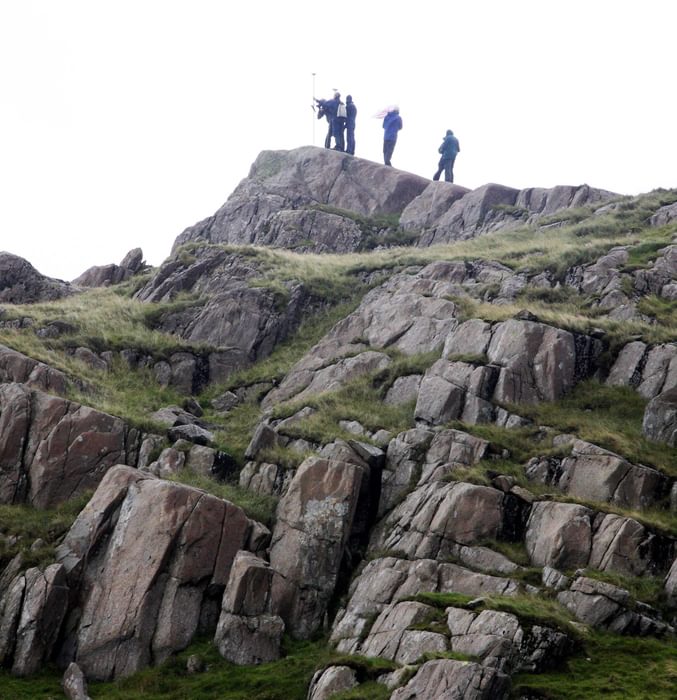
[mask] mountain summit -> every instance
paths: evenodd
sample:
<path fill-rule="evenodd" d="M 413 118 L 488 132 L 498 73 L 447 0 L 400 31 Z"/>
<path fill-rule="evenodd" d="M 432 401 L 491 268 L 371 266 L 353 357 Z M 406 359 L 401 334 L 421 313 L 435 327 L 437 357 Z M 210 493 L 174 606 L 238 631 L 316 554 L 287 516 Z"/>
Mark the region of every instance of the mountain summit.
<path fill-rule="evenodd" d="M 0 696 L 57 696 L 62 675 L 68 697 L 86 697 L 86 681 L 99 681 L 93 696 L 138 697 L 149 692 L 209 698 L 338 698 L 503 700 L 521 698 L 673 697 L 677 597 L 677 189 L 624 197 L 585 185 L 519 190 L 492 183 L 471 191 L 321 148 L 261 152 L 248 175 L 216 214 L 184 231 L 159 269 L 147 269 L 137 248 L 120 264 L 89 269 L 67 293 L 44 297 L 4 297 L 0 311 L 0 662 Z M 20 285 L 7 274 L 1 288 L 13 295 Z M 27 262 L 5 256 L 14 269 L 30 269 Z"/>

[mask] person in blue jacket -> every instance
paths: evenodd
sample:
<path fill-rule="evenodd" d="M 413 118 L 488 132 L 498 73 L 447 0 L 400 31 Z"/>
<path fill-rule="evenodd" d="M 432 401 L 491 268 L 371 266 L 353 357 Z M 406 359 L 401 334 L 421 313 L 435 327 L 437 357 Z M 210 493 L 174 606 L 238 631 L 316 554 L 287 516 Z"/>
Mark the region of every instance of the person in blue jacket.
<path fill-rule="evenodd" d="M 447 130 L 446 134 L 442 143 L 438 150 L 441 155 L 438 166 L 438 170 L 433 177 L 434 181 L 438 181 L 443 170 L 445 173 L 445 181 L 453 183 L 453 168 L 456 156 L 460 151 L 459 141 L 454 135 L 452 130 Z"/>
<path fill-rule="evenodd" d="M 351 95 L 346 95 L 346 110 L 347 114 L 346 123 L 346 152 L 352 155 L 355 153 L 355 129 L 357 109 L 355 104 Z"/>
<path fill-rule="evenodd" d="M 402 128 L 403 124 L 400 116 L 398 107 L 394 107 L 386 114 L 383 121 L 384 137 L 383 152 L 385 165 L 392 166 L 391 160 L 397 140 L 398 133 Z"/>

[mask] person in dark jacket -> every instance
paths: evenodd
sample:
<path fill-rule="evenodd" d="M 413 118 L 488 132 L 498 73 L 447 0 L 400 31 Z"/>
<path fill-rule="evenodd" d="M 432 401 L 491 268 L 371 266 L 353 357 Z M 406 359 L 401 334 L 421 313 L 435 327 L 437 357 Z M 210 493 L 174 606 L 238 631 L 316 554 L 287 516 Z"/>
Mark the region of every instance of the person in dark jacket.
<path fill-rule="evenodd" d="M 327 100 L 315 98 L 319 108 L 317 118 L 320 119 L 325 116 L 328 123 L 328 131 L 325 140 L 325 148 L 331 148 L 331 140 L 333 136 L 335 137 L 336 118 L 340 99 L 340 94 L 336 91 L 333 99 Z"/>
<path fill-rule="evenodd" d="M 346 138 L 347 142 L 346 147 L 346 152 L 352 155 L 355 153 L 355 129 L 357 109 L 355 104 L 351 95 L 347 95 L 346 100 L 346 111 L 347 115 L 346 122 Z"/>
<path fill-rule="evenodd" d="M 385 166 L 391 166 L 391 160 L 397 140 L 398 132 L 402 129 L 403 123 L 399 113 L 399 107 L 394 107 L 385 115 L 383 123 L 384 135 L 383 153 Z"/>
<path fill-rule="evenodd" d="M 454 135 L 452 130 L 447 130 L 446 134 L 442 143 L 438 150 L 441 155 L 438 165 L 438 169 L 432 180 L 438 181 L 443 170 L 445 173 L 445 181 L 453 183 L 453 168 L 456 156 L 460 151 L 459 141 Z"/>

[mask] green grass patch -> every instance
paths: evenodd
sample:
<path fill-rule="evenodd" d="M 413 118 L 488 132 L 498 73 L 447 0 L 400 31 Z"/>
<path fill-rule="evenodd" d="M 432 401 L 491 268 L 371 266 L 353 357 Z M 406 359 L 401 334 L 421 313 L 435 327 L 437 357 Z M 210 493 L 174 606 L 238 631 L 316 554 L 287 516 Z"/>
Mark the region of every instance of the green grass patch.
<path fill-rule="evenodd" d="M 199 397 L 206 402 L 223 392 L 264 382 L 279 383 L 293 366 L 298 361 L 337 323 L 355 310 L 360 300 L 358 293 L 354 298 L 346 302 L 319 312 L 301 324 L 295 333 L 277 346 L 271 354 L 250 367 L 235 373 L 222 385 L 212 385 Z"/>
<path fill-rule="evenodd" d="M 0 505 L 0 533 L 6 537 L 0 540 L 0 571 L 15 554 L 21 553 L 24 568 L 43 565 L 54 561 L 54 546 L 69 529 L 90 498 L 91 493 L 84 493 L 52 509 L 38 509 L 28 505 Z M 42 539 L 46 544 L 35 551 L 30 551 L 31 546 L 36 539 Z M 12 543 L 6 539 L 7 535 L 15 537 L 16 541 Z"/>
<path fill-rule="evenodd" d="M 383 684 L 376 681 L 369 681 L 349 690 L 331 695 L 331 700 L 389 700 L 393 691 L 389 689 Z"/>
<path fill-rule="evenodd" d="M 369 432 L 385 429 L 395 434 L 414 427 L 414 402 L 391 406 L 383 403 L 380 392 L 373 384 L 373 377 L 368 376 L 352 381 L 335 392 L 327 392 L 298 401 L 280 405 L 274 409 L 273 416 L 277 418 L 287 418 L 307 406 L 317 409 L 312 415 L 291 425 L 285 429 L 285 434 L 294 438 L 302 438 L 314 443 L 325 444 L 333 441 L 337 438 L 355 439 L 355 435 L 341 428 L 339 421 L 357 421 Z"/>
<path fill-rule="evenodd" d="M 197 474 L 189 469 L 183 469 L 169 479 L 174 481 L 198 488 L 241 507 L 249 517 L 262 523 L 269 527 L 273 525 L 277 502 L 276 498 L 263 494 L 258 494 L 242 488 L 236 484 L 218 481 L 209 477 Z"/>
<path fill-rule="evenodd" d="M 553 700 L 596 700 L 603 697 L 612 700 L 674 700 L 677 683 L 677 642 L 672 638 L 663 640 L 647 637 L 637 638 L 594 632 L 584 642 L 583 650 L 568 660 L 565 668 L 538 674 L 520 673 L 513 678 L 513 698 L 525 696 Z"/>
<path fill-rule="evenodd" d="M 634 599 L 643 602 L 660 609 L 664 607 L 665 603 L 664 576 L 649 576 L 635 577 L 623 575 L 615 572 L 605 571 L 600 571 L 593 569 L 586 569 L 584 575 L 590 578 L 609 583 L 613 585 L 627 590 Z M 575 572 L 567 572 L 571 575 Z"/>
<path fill-rule="evenodd" d="M 677 327 L 677 301 L 665 299 L 654 295 L 642 297 L 637 304 L 637 308 L 640 313 L 656 319 L 657 322 L 663 326 L 671 328 Z"/>
<path fill-rule="evenodd" d="M 436 351 L 414 355 L 405 355 L 399 351 L 391 349 L 386 349 L 387 354 L 389 354 L 393 360 L 388 366 L 374 375 L 372 382 L 373 386 L 379 389 L 381 396 L 384 398 L 387 392 L 399 377 L 413 375 L 423 375 L 430 366 L 441 357 L 440 352 Z"/>
<path fill-rule="evenodd" d="M 50 665 L 39 673 L 27 678 L 19 678 L 12 675 L 8 670 L 0 669 L 0 697 L 7 700 L 55 700 L 64 698 L 61 682 L 63 672 Z M 101 699 L 105 696 L 97 696 Z"/>
<path fill-rule="evenodd" d="M 487 540 L 480 543 L 480 545 L 489 548 L 502 554 L 516 564 L 525 567 L 529 567 L 531 563 L 527 553 L 525 544 L 522 542 L 509 542 L 501 540 Z M 540 575 L 539 580 L 540 583 Z"/>
<path fill-rule="evenodd" d="M 669 245 L 674 234 L 668 227 L 661 227 L 647 232 L 645 238 L 649 236 L 650 240 L 645 240 L 641 243 L 631 248 L 628 252 L 628 259 L 622 269 L 625 272 L 630 272 L 635 270 L 648 268 L 650 263 L 654 261 L 659 255 L 659 251 Z"/>
<path fill-rule="evenodd" d="M 628 387 L 607 386 L 595 380 L 588 380 L 578 384 L 572 391 L 557 402 L 519 407 L 520 413 L 530 418 L 540 425 L 548 425 L 564 433 L 573 433 L 585 440 L 621 455 L 633 463 L 653 466 L 677 478 L 677 454 L 673 448 L 648 441 L 643 437 L 641 429 L 646 402 L 637 392 Z"/>
<path fill-rule="evenodd" d="M 411 599 L 439 608 L 455 607 L 479 611 L 487 609 L 510 613 L 516 616 L 523 626 L 541 625 L 561 630 L 574 639 L 580 638 L 581 630 L 572 624 L 569 612 L 554 599 L 531 595 L 503 596 L 493 596 L 481 597 L 479 604 L 468 606 L 474 597 L 453 593 L 421 593 Z"/>
<path fill-rule="evenodd" d="M 222 659 L 210 641 L 198 642 L 158 667 L 147 669 L 127 679 L 106 683 L 91 683 L 89 687 L 92 697 L 115 700 L 245 700 L 305 700 L 310 681 L 315 670 L 337 664 L 351 666 L 356 672 L 358 681 L 368 684 L 366 692 L 372 693 L 375 678 L 380 674 L 394 669 L 396 665 L 386 660 L 340 655 L 330 649 L 322 642 L 297 642 L 286 640 L 283 646 L 285 656 L 278 661 L 254 666 L 236 666 Z M 204 672 L 191 675 L 186 672 L 186 660 L 191 653 L 199 655 L 207 667 Z M 381 696 L 369 694 L 363 697 L 381 700 Z"/>

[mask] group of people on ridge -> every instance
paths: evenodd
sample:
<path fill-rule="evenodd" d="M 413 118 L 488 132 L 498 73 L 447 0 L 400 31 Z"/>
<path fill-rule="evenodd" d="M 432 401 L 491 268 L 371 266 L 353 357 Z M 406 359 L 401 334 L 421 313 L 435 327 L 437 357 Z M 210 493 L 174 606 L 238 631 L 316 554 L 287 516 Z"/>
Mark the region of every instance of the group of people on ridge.
<path fill-rule="evenodd" d="M 331 148 L 331 139 L 335 142 L 334 149 L 354 155 L 355 151 L 355 128 L 357 109 L 351 95 L 347 95 L 345 104 L 341 99 L 340 93 L 336 91 L 333 98 L 329 100 L 315 98 L 318 107 L 317 116 L 318 120 L 325 117 L 328 123 L 328 131 L 325 141 L 325 148 Z"/>
<path fill-rule="evenodd" d="M 326 118 L 328 125 L 328 130 L 324 144 L 325 148 L 332 148 L 332 137 L 334 141 L 333 149 L 355 155 L 355 129 L 357 110 L 356 106 L 351 95 L 347 95 L 345 104 L 341 99 L 340 93 L 335 90 L 333 98 L 329 100 L 314 98 L 317 105 L 317 119 Z M 438 181 L 443 171 L 445 176 L 445 181 L 453 183 L 453 168 L 456 157 L 460 150 L 459 142 L 452 130 L 448 130 L 438 151 L 441 156 L 438 165 L 438 169 L 432 179 Z M 384 165 L 391 166 L 391 160 L 397 140 L 398 133 L 404 125 L 397 106 L 393 106 L 386 111 L 383 120 L 384 137 L 383 146 Z"/>

